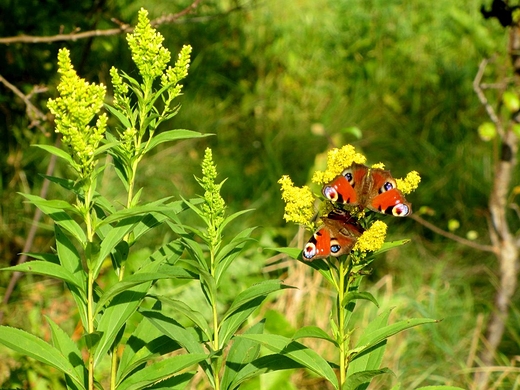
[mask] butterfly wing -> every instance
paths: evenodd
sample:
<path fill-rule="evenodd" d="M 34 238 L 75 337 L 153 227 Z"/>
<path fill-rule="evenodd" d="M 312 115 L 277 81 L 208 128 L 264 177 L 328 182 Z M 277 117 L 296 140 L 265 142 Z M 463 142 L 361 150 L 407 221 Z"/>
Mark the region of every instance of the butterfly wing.
<path fill-rule="evenodd" d="M 329 183 L 323 187 L 322 192 L 325 197 L 326 198 L 334 202 L 345 204 L 353 206 L 359 205 L 363 207 L 366 205 L 360 205 L 361 200 L 360 194 L 363 190 L 366 176 L 368 172 L 368 168 L 366 166 L 359 164 L 352 164 L 350 168 L 345 169 L 342 174 L 338 176 Z"/>
<path fill-rule="evenodd" d="M 380 169 L 371 169 L 370 173 L 371 179 L 371 183 L 369 191 L 367 195 L 367 206 L 370 210 L 381 213 L 402 217 L 409 215 L 412 211 L 411 204 L 407 202 L 403 194 L 396 188 L 396 182 L 388 171 Z"/>
<path fill-rule="evenodd" d="M 330 256 L 337 257 L 349 253 L 356 242 L 358 237 L 362 234 L 363 230 L 355 219 L 343 213 L 333 211 L 326 217 L 322 217 L 323 224 L 313 235 L 304 247 L 303 254 L 303 258 L 308 261 L 312 261 L 316 259 L 325 258 Z"/>

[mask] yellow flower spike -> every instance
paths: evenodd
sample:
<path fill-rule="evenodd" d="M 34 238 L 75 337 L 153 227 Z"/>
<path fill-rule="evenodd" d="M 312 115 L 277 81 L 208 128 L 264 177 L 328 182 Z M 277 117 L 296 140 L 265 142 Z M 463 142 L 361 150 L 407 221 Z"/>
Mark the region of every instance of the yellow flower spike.
<path fill-rule="evenodd" d="M 374 164 L 370 167 L 373 169 L 383 169 L 385 168 L 385 164 L 381 162 Z"/>
<path fill-rule="evenodd" d="M 314 214 L 314 203 L 315 199 L 309 187 L 307 186 L 300 187 L 295 187 L 289 176 L 285 175 L 277 182 L 281 185 L 282 198 L 286 204 L 285 207 L 284 219 L 288 222 L 294 222 L 305 226 L 312 230 L 314 227 L 311 221 Z"/>
<path fill-rule="evenodd" d="M 372 252 L 376 251 L 380 249 L 384 243 L 386 235 L 387 229 L 387 225 L 382 221 L 378 220 L 373 223 L 370 228 L 365 231 L 358 239 L 353 249 L 362 252 Z"/>
<path fill-rule="evenodd" d="M 410 171 L 404 179 L 396 179 L 397 188 L 404 194 L 408 194 L 417 189 L 421 179 L 420 175 L 415 171 Z"/>
<path fill-rule="evenodd" d="M 354 147 L 348 144 L 339 149 L 335 148 L 330 150 L 327 155 L 327 168 L 324 172 L 320 171 L 315 172 L 312 178 L 312 182 L 322 185 L 329 182 L 337 176 L 341 174 L 343 171 L 354 163 L 363 164 L 366 162 L 366 156 L 356 152 Z"/>

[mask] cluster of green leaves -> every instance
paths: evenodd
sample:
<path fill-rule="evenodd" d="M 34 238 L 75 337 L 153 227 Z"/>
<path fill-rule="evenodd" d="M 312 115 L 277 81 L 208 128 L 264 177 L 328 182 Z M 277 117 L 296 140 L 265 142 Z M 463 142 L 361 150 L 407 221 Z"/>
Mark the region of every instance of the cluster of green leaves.
<path fill-rule="evenodd" d="M 64 374 L 66 386 L 70 389 L 104 388 L 102 362 L 110 355 L 110 389 L 168 388 L 183 388 L 194 374 L 183 371 L 197 363 L 207 369 L 210 382 L 218 389 L 220 367 L 216 358 L 245 320 L 269 292 L 282 288 L 282 284 L 278 282 L 255 286 L 237 297 L 213 334 L 204 318 L 181 302 L 165 297 L 156 297 L 158 302 L 165 301 L 194 322 L 200 331 L 201 339 L 194 337 L 188 328 L 182 327 L 173 318 L 164 318 L 159 311 L 142 311 L 145 318 L 129 335 L 126 330 L 128 321 L 135 315 L 154 283 L 161 279 L 199 279 L 215 312 L 218 302 L 217 289 L 228 266 L 242 251 L 252 229 L 245 231 L 221 248 L 223 229 L 240 213 L 224 219 L 224 208 L 210 199 L 220 199 L 220 186 L 213 185 L 216 173 L 209 153 L 201 183 L 206 193 L 201 210 L 189 200 L 171 201 L 171 196 L 148 203 L 139 202 L 142 189 L 134 191 L 139 163 L 144 155 L 161 143 L 183 139 L 203 137 L 201 133 L 185 130 L 171 130 L 155 133 L 160 124 L 176 115 L 179 106 L 171 106 L 183 87 L 178 83 L 187 75 L 190 48 L 184 47 L 174 67 L 167 67 L 169 53 L 162 45 L 162 37 L 151 28 L 146 11 L 141 10 L 135 32 L 129 36 L 129 44 L 142 78 L 141 82 L 115 69 L 111 70 L 115 93 L 114 105 L 104 106 L 120 122 L 115 134 L 106 133 L 107 114 L 100 114 L 96 127 L 89 125 L 103 104 L 104 87 L 89 84 L 76 75 L 67 50 L 61 50 L 58 56 L 62 77 L 59 89 L 61 96 L 48 104 L 56 119 L 57 131 L 62 134 L 66 150 L 48 146 L 39 146 L 64 160 L 75 175 L 74 180 L 50 176 L 46 178 L 74 195 L 75 203 L 62 200 L 48 200 L 25 193 L 25 198 L 53 220 L 56 245 L 54 253 L 30 253 L 34 261 L 5 269 L 49 276 L 63 281 L 74 298 L 84 332 L 82 338 L 76 343 L 53 319 L 48 318 L 52 336 L 52 344 L 20 329 L 3 326 L 0 332 L 0 342 L 14 350 L 55 368 Z M 125 265 L 132 247 L 143 236 L 165 220 L 181 237 L 162 246 L 147 258 L 141 260 L 138 269 L 132 273 L 125 272 Z M 112 156 L 115 169 L 126 190 L 127 202 L 122 210 L 96 190 L 98 178 L 108 166 L 96 164 L 107 152 Z M 177 215 L 185 209 L 195 210 L 202 217 L 208 216 L 209 236 L 181 224 Z M 102 288 L 100 281 L 103 265 L 110 257 L 117 282 Z M 211 270 L 204 266 L 203 246 L 192 238 L 198 234 L 203 238 L 210 237 L 209 244 L 212 261 Z M 183 268 L 177 264 L 186 246 L 194 257 L 192 262 L 185 260 Z M 177 351 L 183 346 L 187 352 L 156 361 L 151 358 Z M 213 336 L 210 353 L 203 347 L 208 338 Z M 228 388 L 235 388 L 234 379 L 227 373 Z M 154 90 L 154 81 L 161 76 L 161 89 Z M 243 350 L 233 356 L 243 362 Z M 82 348 L 88 353 L 87 362 L 82 359 Z M 205 359 L 217 362 L 215 367 L 206 364 Z"/>

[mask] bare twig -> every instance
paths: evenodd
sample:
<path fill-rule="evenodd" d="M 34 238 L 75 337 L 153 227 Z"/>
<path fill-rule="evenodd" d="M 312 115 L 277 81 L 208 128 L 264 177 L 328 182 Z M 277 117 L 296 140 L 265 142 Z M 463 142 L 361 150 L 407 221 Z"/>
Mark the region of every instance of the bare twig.
<path fill-rule="evenodd" d="M 16 86 L 12 84 L 8 81 L 0 74 L 0 82 L 6 86 L 9 89 L 25 103 L 26 107 L 26 113 L 31 121 L 29 128 L 36 126 L 44 133 L 46 133 L 42 125 L 42 121 L 46 121 L 47 119 L 46 115 L 35 106 L 31 103 L 30 99 L 34 94 L 46 92 L 48 90 L 47 87 L 38 86 L 34 86 L 32 91 L 28 95 L 24 95 Z"/>
<path fill-rule="evenodd" d="M 459 243 L 473 248 L 478 250 L 496 253 L 496 247 L 489 245 L 483 245 L 448 232 L 425 220 L 421 217 L 413 213 L 410 217 L 424 226 L 438 234 L 450 239 Z"/>
<path fill-rule="evenodd" d="M 30 229 L 22 251 L 22 253 L 18 260 L 17 264 L 21 264 L 27 261 L 27 253 L 31 251 L 39 221 L 40 221 L 42 214 L 41 210 L 37 208 L 33 217 Z M 6 289 L 2 302 L 2 307 L 0 310 L 0 324 L 3 323 L 4 311 L 5 305 L 8 303 L 16 284 L 23 274 L 22 272 L 13 272 L 9 284 Z M 47 168 L 46 175 L 50 177 L 54 171 L 56 160 L 56 155 L 52 154 Z M 40 197 L 45 198 L 47 194 L 50 181 L 48 180 L 44 180 L 40 193 Z M 54 146 L 59 146 L 60 139 L 58 137 Z"/>
<path fill-rule="evenodd" d="M 51 36 L 36 36 L 22 35 L 11 37 L 6 37 L 0 38 L 0 44 L 25 43 L 48 43 L 60 41 L 74 41 L 82 39 L 105 36 L 109 36 L 132 32 L 134 28 L 131 25 L 123 23 L 113 18 L 112 21 L 120 27 L 103 30 L 95 30 L 80 32 L 77 30 L 67 34 L 61 33 Z M 177 23 L 179 19 L 193 12 L 198 7 L 202 0 L 195 0 L 194 2 L 180 12 L 173 14 L 164 15 L 150 21 L 152 26 L 157 26 L 163 24 Z"/>
<path fill-rule="evenodd" d="M 481 83 L 484 73 L 486 67 L 489 62 L 489 59 L 484 59 L 480 64 L 477 74 L 473 82 L 473 88 L 477 95 L 480 101 L 487 111 L 488 115 L 495 125 L 497 129 L 498 134 L 502 137 L 504 136 L 504 131 L 502 125 L 502 123 L 498 117 L 493 107 L 489 103 L 482 89 Z"/>
<path fill-rule="evenodd" d="M 518 282 L 520 249 L 518 245 L 518 239 L 511 231 L 507 217 L 508 205 L 508 197 L 514 176 L 515 168 L 517 164 L 518 138 L 512 128 L 520 123 L 518 115 L 513 115 L 512 120 L 508 120 L 506 130 L 485 97 L 479 85 L 486 62 L 482 62 L 474 82 L 474 88 L 480 100 L 485 107 L 491 119 L 500 130 L 501 152 L 500 158 L 496 160 L 494 169 L 493 186 L 489 199 L 490 223 L 489 229 L 491 241 L 496 249 L 496 255 L 499 265 L 499 282 L 495 297 L 494 308 L 487 326 L 485 347 L 480 352 L 479 357 L 482 367 L 490 367 L 494 361 L 505 330 L 505 325 L 508 319 L 511 300 L 517 290 Z M 509 37 L 509 53 L 515 76 L 514 83 L 517 88 L 520 84 L 520 57 L 518 53 L 520 49 L 520 25 L 511 26 Z M 487 389 L 490 378 L 490 371 L 486 369 L 475 371 L 475 387 L 480 390 Z"/>

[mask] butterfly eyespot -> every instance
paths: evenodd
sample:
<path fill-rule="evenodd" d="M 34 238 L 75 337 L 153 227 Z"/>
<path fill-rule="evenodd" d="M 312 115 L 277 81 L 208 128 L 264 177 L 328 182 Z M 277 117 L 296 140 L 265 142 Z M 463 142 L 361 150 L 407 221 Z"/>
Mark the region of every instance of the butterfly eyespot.
<path fill-rule="evenodd" d="M 333 254 L 333 255 L 337 253 L 341 250 L 341 246 L 337 244 L 333 245 L 331 245 L 330 248 L 331 254 Z"/>
<path fill-rule="evenodd" d="M 337 201 L 339 197 L 338 194 L 338 193 L 333 187 L 329 186 L 325 186 L 323 189 L 323 193 L 326 198 L 332 201 Z"/>
<path fill-rule="evenodd" d="M 353 183 L 353 172 L 351 168 L 346 168 L 342 173 L 342 174 L 352 186 Z"/>
<path fill-rule="evenodd" d="M 383 186 L 379 189 L 379 193 L 385 193 L 383 192 L 389 191 L 396 188 L 396 184 L 395 180 L 391 179 L 393 180 L 386 181 Z"/>
<path fill-rule="evenodd" d="M 336 255 L 342 248 L 338 241 L 335 239 L 331 239 L 330 247 L 330 251 L 332 255 Z"/>
<path fill-rule="evenodd" d="M 407 216 L 410 212 L 410 208 L 406 205 L 401 203 L 396 205 L 395 205 L 392 210 L 392 214 L 395 216 Z"/>
<path fill-rule="evenodd" d="M 311 259 L 316 256 L 317 252 L 317 250 L 316 245 L 310 242 L 305 245 L 303 252 L 303 257 L 307 259 Z"/>

